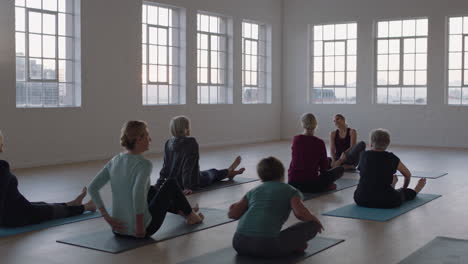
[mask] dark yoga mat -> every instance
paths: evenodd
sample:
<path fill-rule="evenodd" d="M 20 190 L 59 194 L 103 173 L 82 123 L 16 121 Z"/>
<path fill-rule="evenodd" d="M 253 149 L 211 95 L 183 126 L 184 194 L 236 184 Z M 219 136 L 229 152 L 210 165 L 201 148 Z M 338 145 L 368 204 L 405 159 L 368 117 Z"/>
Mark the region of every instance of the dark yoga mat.
<path fill-rule="evenodd" d="M 224 224 L 235 221 L 227 217 L 227 211 L 218 209 L 206 208 L 200 208 L 200 212 L 204 214 L 205 218 L 203 223 L 195 225 L 187 225 L 182 217 L 174 214 L 168 213 L 164 222 L 160 229 L 151 238 L 143 239 L 121 237 L 117 237 L 108 229 L 100 231 L 94 233 L 82 234 L 73 237 L 57 240 L 57 242 L 106 252 L 113 253 L 118 253 L 133 249 L 157 242 L 166 240 L 194 232 L 199 231 Z"/>
<path fill-rule="evenodd" d="M 194 192 L 194 193 L 198 193 L 212 190 L 222 188 L 229 187 L 246 183 L 257 181 L 260 179 L 256 178 L 252 178 L 242 177 L 237 176 L 232 180 L 225 180 L 217 182 L 211 185 L 204 188 L 199 189 L 195 191 Z"/>
<path fill-rule="evenodd" d="M 237 255 L 236 251 L 231 247 L 222 249 L 181 262 L 178 264 L 249 264 L 253 263 L 272 264 L 291 264 L 299 262 L 309 257 L 345 241 L 341 239 L 337 239 L 321 237 L 317 237 L 308 242 L 308 247 L 303 254 L 292 255 L 288 257 L 269 259 L 257 258 Z"/>
<path fill-rule="evenodd" d="M 48 221 L 38 224 L 25 226 L 21 227 L 10 228 L 0 227 L 0 237 L 4 237 L 11 236 L 23 233 L 34 231 L 45 229 L 52 227 L 68 224 L 86 220 L 101 217 L 101 215 L 97 212 L 85 212 L 84 214 L 77 216 L 59 219 Z"/>
<path fill-rule="evenodd" d="M 322 215 L 339 217 L 360 219 L 378 221 L 387 221 L 414 209 L 431 201 L 437 198 L 441 197 L 441 195 L 431 194 L 425 194 L 419 193 L 414 200 L 403 203 L 403 205 L 397 208 L 387 209 L 369 208 L 358 206 L 354 203 L 331 211 L 322 214 Z"/>
<path fill-rule="evenodd" d="M 402 264 L 458 264 L 468 263 L 468 240 L 457 239 L 453 238 L 445 237 L 437 237 L 427 244 L 410 255 L 399 263 Z"/>
<path fill-rule="evenodd" d="M 359 181 L 354 179 L 350 179 L 340 178 L 335 182 L 337 186 L 338 187 L 334 190 L 325 192 L 315 193 L 303 193 L 304 199 L 304 200 L 308 200 L 324 195 L 332 193 L 348 188 L 358 185 Z"/>
<path fill-rule="evenodd" d="M 410 170 L 411 172 L 412 177 L 420 178 L 424 178 L 435 179 L 439 178 L 448 174 L 449 173 L 444 172 L 430 171 L 424 171 Z M 403 175 L 399 172 L 397 172 L 397 176 L 401 176 Z"/>

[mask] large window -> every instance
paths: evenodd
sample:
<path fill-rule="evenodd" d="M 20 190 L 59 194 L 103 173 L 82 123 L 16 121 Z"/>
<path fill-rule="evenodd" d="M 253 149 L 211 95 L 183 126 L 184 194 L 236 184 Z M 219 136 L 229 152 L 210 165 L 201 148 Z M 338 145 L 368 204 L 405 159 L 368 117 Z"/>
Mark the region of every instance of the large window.
<path fill-rule="evenodd" d="M 427 51 L 428 19 L 410 19 L 408 20 L 403 20 L 381 21 L 377 23 L 377 37 L 376 44 L 377 58 L 376 76 L 377 98 L 377 103 L 382 104 L 427 104 Z"/>
<path fill-rule="evenodd" d="M 183 23 L 181 23 L 182 16 L 180 10 L 175 8 L 157 5 L 147 2 L 143 4 L 142 15 L 142 63 L 142 83 L 143 105 L 157 105 L 180 104 L 185 103 L 184 90 L 184 82 L 183 51 L 181 45 L 182 32 L 181 27 Z"/>
<path fill-rule="evenodd" d="M 72 107 L 81 105 L 80 78 L 80 64 L 76 54 L 79 54 L 79 30 L 75 30 L 79 25 L 79 15 L 77 11 L 78 0 L 15 0 L 16 60 L 16 107 Z"/>
<path fill-rule="evenodd" d="M 267 39 L 267 25 L 250 22 L 243 22 L 242 25 L 242 102 L 246 104 L 271 103 L 271 77 L 268 72 L 269 60 L 268 50 L 270 43 Z"/>
<path fill-rule="evenodd" d="M 356 57 L 357 51 L 356 47 L 357 33 L 357 23 L 342 24 L 316 25 L 312 27 L 311 38 L 311 42 L 312 76 L 311 80 L 312 88 L 312 102 L 319 104 L 356 104 Z"/>
<path fill-rule="evenodd" d="M 449 18 L 449 36 L 448 43 L 449 41 L 448 54 L 448 103 L 452 105 L 468 105 L 468 16 L 463 17 L 453 17 Z"/>
<path fill-rule="evenodd" d="M 229 79 L 228 64 L 228 41 L 228 22 L 226 18 L 214 15 L 199 13 L 197 16 L 197 99 L 198 104 L 217 104 L 230 103 L 231 92 L 228 88 Z"/>

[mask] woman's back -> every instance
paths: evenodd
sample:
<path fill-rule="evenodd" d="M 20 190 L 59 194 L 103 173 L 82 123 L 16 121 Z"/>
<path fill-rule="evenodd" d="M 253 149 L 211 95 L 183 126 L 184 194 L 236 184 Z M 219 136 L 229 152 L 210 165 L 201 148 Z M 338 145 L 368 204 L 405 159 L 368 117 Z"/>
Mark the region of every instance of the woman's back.
<path fill-rule="evenodd" d="M 293 187 L 284 183 L 276 181 L 267 181 L 247 193 L 245 197 L 248 201 L 248 210 L 241 216 L 237 229 L 238 233 L 249 236 L 270 237 L 278 236 L 284 223 L 288 218 L 291 211 L 291 206 L 290 204 L 291 198 L 297 195 L 302 197 L 302 194 Z"/>
<path fill-rule="evenodd" d="M 318 171 L 323 171 L 328 169 L 328 164 L 325 143 L 319 138 L 314 136 L 298 135 L 294 137 L 292 147 L 292 158 L 288 172 L 288 182 L 303 182 L 318 180 Z"/>

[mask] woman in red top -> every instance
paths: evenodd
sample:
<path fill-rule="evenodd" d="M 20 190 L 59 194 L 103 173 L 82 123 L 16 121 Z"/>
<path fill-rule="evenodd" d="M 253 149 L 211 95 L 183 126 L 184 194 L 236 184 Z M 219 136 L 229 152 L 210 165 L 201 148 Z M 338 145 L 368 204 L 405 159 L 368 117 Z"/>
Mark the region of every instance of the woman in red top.
<path fill-rule="evenodd" d="M 330 150 L 331 158 L 330 163 L 331 167 L 342 166 L 346 169 L 352 170 L 356 168 L 359 162 L 360 157 L 361 153 L 365 151 L 367 145 L 362 141 L 357 144 L 357 131 L 351 128 L 347 125 L 345 117 L 341 114 L 336 114 L 334 118 L 334 122 L 337 129 L 330 133 Z"/>
<path fill-rule="evenodd" d="M 301 120 L 304 131 L 302 134 L 294 137 L 292 145 L 292 158 L 288 172 L 288 183 L 298 189 L 304 192 L 318 192 L 335 189 L 337 185 L 333 183 L 344 174 L 344 168 L 340 166 L 330 169 L 325 144 L 323 140 L 313 135 L 317 126 L 317 121 L 314 115 L 310 113 L 307 113 L 302 116 Z"/>

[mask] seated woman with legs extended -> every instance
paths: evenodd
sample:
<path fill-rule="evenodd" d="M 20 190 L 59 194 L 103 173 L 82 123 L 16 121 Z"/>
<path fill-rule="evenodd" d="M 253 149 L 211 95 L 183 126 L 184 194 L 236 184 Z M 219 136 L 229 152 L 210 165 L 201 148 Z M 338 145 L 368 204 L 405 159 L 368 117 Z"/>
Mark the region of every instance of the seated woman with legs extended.
<path fill-rule="evenodd" d="M 123 126 L 121 136 L 121 145 L 127 150 L 112 158 L 97 175 L 89 185 L 89 192 L 96 205 L 116 235 L 132 236 L 138 238 L 151 236 L 160 228 L 168 211 L 186 218 L 187 224 L 195 224 L 203 221 L 203 215 L 195 213 L 175 181 L 171 179 L 166 180 L 155 187 L 150 185 L 150 176 L 152 169 L 152 163 L 141 155 L 148 150 L 151 140 L 146 123 L 141 121 L 129 121 Z M 108 214 L 100 195 L 99 190 L 110 181 L 112 192 L 112 217 Z"/>
<path fill-rule="evenodd" d="M 335 189 L 337 185 L 333 183 L 344 175 L 344 168 L 340 166 L 330 169 L 325 145 L 324 141 L 314 135 L 317 125 L 317 121 L 314 115 L 310 113 L 307 113 L 302 116 L 301 120 L 304 130 L 303 134 L 294 137 L 292 145 L 292 158 L 288 172 L 288 183 L 300 190 L 304 192 L 320 192 Z"/>
<path fill-rule="evenodd" d="M 364 141 L 357 142 L 357 131 L 354 129 L 348 127 L 345 117 L 341 114 L 336 114 L 334 117 L 334 122 L 337 129 L 330 133 L 330 148 L 331 158 L 330 163 L 331 167 L 342 166 L 346 169 L 355 169 L 359 162 L 360 154 L 365 151 L 366 145 Z"/>
<path fill-rule="evenodd" d="M 370 133 L 371 149 L 363 153 L 359 164 L 360 178 L 358 186 L 354 194 L 355 203 L 361 206 L 375 208 L 392 208 L 400 206 L 403 202 L 414 199 L 418 193 L 422 190 L 426 183 L 426 179 L 420 179 L 416 185 L 414 190 L 408 188 L 411 177 L 411 173 L 398 157 L 392 153 L 385 151 L 390 143 L 390 136 L 387 130 L 381 129 L 376 129 Z M 397 170 L 402 173 L 405 179 L 403 188 L 396 190 L 395 185 L 397 181 L 397 177 L 395 174 Z"/>
<path fill-rule="evenodd" d="M 18 191 L 18 181 L 15 175 L 10 171 L 10 167 L 8 161 L 0 160 L 0 226 L 7 227 L 16 227 L 34 224 L 38 224 L 45 221 L 63 218 L 80 215 L 87 211 L 95 211 L 96 207 L 92 201 L 82 205 L 83 200 L 86 195 L 86 188 L 71 202 L 63 203 L 30 202 Z M 0 153 L 3 151 L 4 138 L 0 130 Z"/>
<path fill-rule="evenodd" d="M 307 247 L 307 242 L 316 236 L 316 234 L 322 232 L 323 227 L 319 220 L 306 208 L 302 202 L 302 194 L 292 186 L 284 183 L 284 168 L 281 162 L 277 159 L 273 157 L 262 159 L 257 166 L 257 172 L 262 184 L 248 192 L 240 201 L 230 206 L 228 216 L 233 219 L 240 219 L 233 240 L 233 247 L 239 254 L 260 257 L 275 257 L 291 255 L 296 252 L 301 254 Z M 281 231 L 282 226 L 288 218 L 291 210 L 298 219 L 303 221 Z"/>
<path fill-rule="evenodd" d="M 199 147 L 195 138 L 190 136 L 190 120 L 184 116 L 175 116 L 170 122 L 170 130 L 172 137 L 165 143 L 164 152 L 164 163 L 160 173 L 160 177 L 158 183 L 170 177 L 175 179 L 184 192 L 184 194 L 191 194 L 193 190 L 205 187 L 227 178 L 231 181 L 235 176 L 244 172 L 244 168 L 237 170 L 235 169 L 240 165 L 241 159 L 240 155 L 236 158 L 229 168 L 221 170 L 213 169 L 204 171 L 200 171 L 199 162 Z"/>

